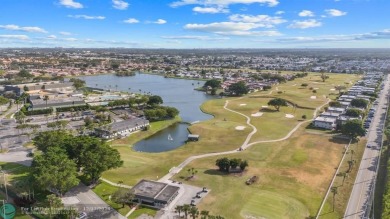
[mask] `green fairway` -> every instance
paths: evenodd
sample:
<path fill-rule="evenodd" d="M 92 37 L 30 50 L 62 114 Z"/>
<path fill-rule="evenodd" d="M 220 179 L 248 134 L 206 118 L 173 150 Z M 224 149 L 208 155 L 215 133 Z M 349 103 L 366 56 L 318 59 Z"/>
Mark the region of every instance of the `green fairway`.
<path fill-rule="evenodd" d="M 248 218 L 252 216 L 258 218 L 302 218 L 315 215 L 319 207 L 342 155 L 346 141 L 341 139 L 334 139 L 329 132 L 306 130 L 307 122 L 300 127 L 289 139 L 277 142 L 256 144 L 242 152 L 226 156 L 230 158 L 240 158 L 249 162 L 249 168 L 243 175 L 233 176 L 222 174 L 216 170 L 215 160 L 222 156 L 210 157 L 193 161 L 173 178 L 183 181 L 187 173 L 187 168 L 195 168 L 198 172 L 194 180 L 186 182 L 197 186 L 211 188 L 211 193 L 197 206 L 202 210 L 208 210 L 215 215 L 222 215 L 228 218 Z M 298 124 L 303 121 L 302 116 L 306 116 L 308 120 L 313 118 L 314 109 L 326 103 L 328 98 L 335 98 L 338 92 L 333 89 L 337 85 L 349 86 L 360 77 L 353 75 L 330 74 L 325 83 L 321 81 L 319 74 L 309 74 L 309 76 L 275 86 L 272 91 L 263 91 L 250 94 L 242 98 L 226 98 L 207 101 L 201 106 L 202 110 L 216 116 L 212 119 L 189 126 L 190 131 L 201 136 L 200 141 L 186 144 L 179 148 L 172 151 L 160 153 L 150 153 L 136 152 L 131 149 L 131 144 L 145 136 L 144 134 L 125 140 L 116 141 L 111 144 L 120 151 L 124 163 L 123 167 L 105 172 L 103 177 L 114 182 L 122 181 L 128 185 L 134 185 L 141 179 L 157 180 L 166 174 L 173 167 L 178 165 L 190 156 L 236 149 L 244 142 L 246 137 L 253 129 L 246 124 L 246 118 L 240 115 L 223 109 L 226 100 L 229 100 L 228 108 L 244 114 L 251 118 L 251 122 L 258 130 L 249 142 L 280 139 L 284 137 Z M 279 112 L 271 107 L 267 107 L 268 100 L 276 97 L 283 98 L 300 107 L 281 107 Z M 323 215 L 322 218 L 338 218 L 343 212 L 341 205 L 331 214 Z M 245 185 L 245 180 L 254 175 L 261 177 L 259 182 L 249 186 Z M 325 206 L 325 213 L 331 209 L 332 203 L 328 201 Z M 236 130 L 236 126 L 245 126 L 244 130 Z M 309 83 L 306 88 L 302 87 L 301 83 Z"/>
<path fill-rule="evenodd" d="M 240 212 L 241 216 L 246 217 L 251 216 L 255 218 L 280 219 L 300 219 L 305 218 L 308 214 L 308 209 L 302 203 L 297 200 L 293 198 L 288 197 L 278 193 L 265 191 L 261 191 L 252 196 Z"/>

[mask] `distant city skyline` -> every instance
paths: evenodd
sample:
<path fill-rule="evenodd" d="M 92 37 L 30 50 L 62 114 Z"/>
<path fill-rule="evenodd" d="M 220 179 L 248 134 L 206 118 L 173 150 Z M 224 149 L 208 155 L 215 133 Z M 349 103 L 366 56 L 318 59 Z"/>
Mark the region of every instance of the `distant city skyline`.
<path fill-rule="evenodd" d="M 1 0 L 0 19 L 0 48 L 19 47 L 63 47 L 96 48 L 122 47 L 129 48 L 390 48 L 390 15 L 388 11 L 390 7 L 390 1 L 386 0 L 97 0 Z"/>

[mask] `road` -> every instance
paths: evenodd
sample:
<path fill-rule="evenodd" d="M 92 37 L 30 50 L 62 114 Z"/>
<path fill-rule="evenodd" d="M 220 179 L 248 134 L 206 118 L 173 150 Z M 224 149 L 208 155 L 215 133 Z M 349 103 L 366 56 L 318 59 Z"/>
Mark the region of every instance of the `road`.
<path fill-rule="evenodd" d="M 383 129 L 386 117 L 386 110 L 387 110 L 390 85 L 390 74 L 384 81 L 384 87 L 379 97 L 378 106 L 370 128 L 367 134 L 367 146 L 365 149 L 359 169 L 344 216 L 344 218 L 351 219 L 355 219 L 368 218 L 367 213 L 368 207 L 370 206 L 371 192 L 374 188 L 377 170 L 382 142 L 382 137 Z"/>

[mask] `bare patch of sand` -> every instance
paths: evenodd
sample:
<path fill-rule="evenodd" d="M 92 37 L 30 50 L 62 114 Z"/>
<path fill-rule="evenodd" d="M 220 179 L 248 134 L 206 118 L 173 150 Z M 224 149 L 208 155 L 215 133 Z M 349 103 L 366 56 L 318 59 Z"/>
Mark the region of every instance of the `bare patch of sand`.
<path fill-rule="evenodd" d="M 243 126 L 236 126 L 235 129 L 238 130 L 243 130 L 247 127 Z"/>
<path fill-rule="evenodd" d="M 251 114 L 252 117 L 259 117 L 263 115 L 263 113 L 259 112 L 258 112 L 254 114 Z"/>
<path fill-rule="evenodd" d="M 246 106 L 248 104 L 240 104 L 240 106 Z"/>
<path fill-rule="evenodd" d="M 288 118 L 294 118 L 294 115 L 290 114 L 286 114 L 285 117 Z"/>
<path fill-rule="evenodd" d="M 315 96 L 311 96 L 310 99 L 317 99 L 317 97 Z"/>
<path fill-rule="evenodd" d="M 329 90 L 331 91 L 335 91 L 335 89 L 333 88 L 331 89 Z"/>
<path fill-rule="evenodd" d="M 268 108 L 268 106 L 262 106 L 262 108 Z"/>
<path fill-rule="evenodd" d="M 318 90 L 320 88 L 313 88 L 314 90 Z"/>

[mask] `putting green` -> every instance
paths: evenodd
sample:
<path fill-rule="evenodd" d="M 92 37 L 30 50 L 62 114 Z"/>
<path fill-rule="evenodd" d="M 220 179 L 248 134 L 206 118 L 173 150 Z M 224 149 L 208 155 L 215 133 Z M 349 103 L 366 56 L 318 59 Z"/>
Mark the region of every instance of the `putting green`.
<path fill-rule="evenodd" d="M 280 194 L 273 192 L 265 191 L 261 191 L 254 194 L 245 205 L 240 213 L 243 218 L 260 219 L 295 219 L 301 219 L 309 216 L 309 212 L 305 205 L 293 198 Z"/>

